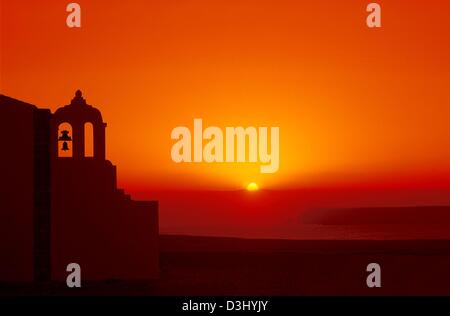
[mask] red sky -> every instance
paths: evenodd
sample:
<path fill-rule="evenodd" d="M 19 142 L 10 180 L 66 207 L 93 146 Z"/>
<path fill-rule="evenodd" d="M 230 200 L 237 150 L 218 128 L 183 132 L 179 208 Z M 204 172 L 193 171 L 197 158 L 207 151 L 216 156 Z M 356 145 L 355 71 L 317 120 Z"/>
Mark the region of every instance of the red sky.
<path fill-rule="evenodd" d="M 367 1 L 234 0 L 150 1 L 78 1 L 82 9 L 82 28 L 70 29 L 65 25 L 67 1 L 52 0 L 36 1 L 1 1 L 1 28 L 0 87 L 1 93 L 53 110 L 68 103 L 77 88 L 82 89 L 88 102 L 101 110 L 107 124 L 107 156 L 118 168 L 119 184 L 133 193 L 156 189 L 237 189 L 254 180 L 263 188 L 278 189 L 368 183 L 386 184 L 398 182 L 448 186 L 450 177 L 450 134 L 449 130 L 450 104 L 450 3 L 444 0 L 378 1 L 382 6 L 382 29 L 368 29 L 365 23 Z M 280 170 L 274 174 L 260 175 L 258 164 L 175 164 L 170 160 L 171 129 L 182 124 L 192 128 L 193 118 L 202 118 L 205 125 L 226 126 L 280 126 Z"/>

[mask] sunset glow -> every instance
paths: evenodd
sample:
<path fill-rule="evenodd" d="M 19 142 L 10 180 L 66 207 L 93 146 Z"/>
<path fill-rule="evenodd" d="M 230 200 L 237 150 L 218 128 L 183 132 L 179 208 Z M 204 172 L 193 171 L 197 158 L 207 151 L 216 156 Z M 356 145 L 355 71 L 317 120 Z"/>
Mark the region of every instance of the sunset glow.
<path fill-rule="evenodd" d="M 147 310 L 202 313 L 233 312 L 270 312 L 304 310 L 304 296 L 450 296 L 450 33 L 450 0 L 129 0 L 0 0 L 0 176 L 0 296 L 141 296 L 157 303 L 146 303 Z M 302 298 L 291 307 L 289 301 Z"/>
<path fill-rule="evenodd" d="M 54 110 L 70 101 L 76 89 L 81 89 L 88 103 L 100 109 L 107 124 L 107 157 L 118 166 L 118 184 L 135 192 L 155 189 L 239 189 L 249 178 L 266 188 L 275 189 L 374 182 L 424 180 L 450 176 L 450 140 L 448 129 L 450 94 L 447 88 L 450 77 L 450 45 L 448 39 L 450 2 L 428 1 L 425 11 L 421 2 L 380 1 L 383 8 L 383 28 L 375 31 L 366 27 L 364 4 L 358 1 L 286 1 L 276 2 L 251 0 L 230 2 L 201 0 L 174 2 L 138 0 L 132 1 L 78 1 L 83 9 L 83 23 L 81 29 L 70 29 L 65 26 L 67 0 L 30 1 L 1 1 L 1 93 Z M 208 126 L 280 126 L 280 168 L 275 174 L 261 174 L 257 163 L 208 163 L 175 164 L 171 158 L 171 129 L 190 122 L 200 116 Z"/>
<path fill-rule="evenodd" d="M 259 186 L 256 183 L 252 182 L 247 185 L 247 190 L 250 191 L 255 191 L 259 190 Z"/>

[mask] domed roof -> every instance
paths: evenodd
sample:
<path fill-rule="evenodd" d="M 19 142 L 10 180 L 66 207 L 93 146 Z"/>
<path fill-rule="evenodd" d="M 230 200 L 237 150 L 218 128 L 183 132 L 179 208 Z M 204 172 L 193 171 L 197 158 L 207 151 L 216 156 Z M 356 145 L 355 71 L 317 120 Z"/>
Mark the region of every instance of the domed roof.
<path fill-rule="evenodd" d="M 89 122 L 103 122 L 101 112 L 96 108 L 92 106 L 87 104 L 85 99 L 84 99 L 80 90 L 77 90 L 73 99 L 72 99 L 70 104 L 64 106 L 57 109 L 54 114 L 54 118 L 61 120 L 67 120 Z"/>

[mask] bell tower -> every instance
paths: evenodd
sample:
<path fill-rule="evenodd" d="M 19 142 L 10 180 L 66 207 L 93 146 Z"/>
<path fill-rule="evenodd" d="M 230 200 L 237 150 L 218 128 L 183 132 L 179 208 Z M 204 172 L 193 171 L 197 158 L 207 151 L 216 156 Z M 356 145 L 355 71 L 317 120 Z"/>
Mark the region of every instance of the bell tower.
<path fill-rule="evenodd" d="M 102 116 L 99 110 L 92 106 L 87 104 L 80 90 L 77 90 L 74 97 L 69 104 L 58 109 L 53 116 L 51 130 L 52 156 L 54 158 L 66 159 L 71 158 L 75 160 L 90 159 L 101 160 L 105 160 L 105 129 L 107 124 L 103 122 Z M 88 126 L 90 126 L 91 138 L 91 144 L 87 144 L 86 140 L 88 136 L 86 132 Z M 87 155 L 86 145 L 92 145 L 93 149 L 93 154 Z"/>
<path fill-rule="evenodd" d="M 69 104 L 58 109 L 51 117 L 51 195 L 52 225 L 51 233 L 52 251 L 51 262 L 53 279 L 62 280 L 66 278 L 66 265 L 74 261 L 83 267 L 83 276 L 89 280 L 104 279 L 137 278 L 148 279 L 156 276 L 158 272 L 158 204 L 152 201 L 135 201 L 122 189 L 117 189 L 117 169 L 105 156 L 105 131 L 106 125 L 99 110 L 88 104 L 79 89 Z M 118 254 L 125 259 L 115 262 Z M 144 255 L 142 249 L 146 250 Z"/>

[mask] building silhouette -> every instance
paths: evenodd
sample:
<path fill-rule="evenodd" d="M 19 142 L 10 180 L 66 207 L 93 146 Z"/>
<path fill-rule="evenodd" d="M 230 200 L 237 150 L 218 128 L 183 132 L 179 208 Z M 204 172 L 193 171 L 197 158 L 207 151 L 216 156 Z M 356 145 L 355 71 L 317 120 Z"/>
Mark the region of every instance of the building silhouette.
<path fill-rule="evenodd" d="M 4 179 L 1 184 L 0 216 L 0 228 L 7 234 L 0 239 L 2 268 L 0 274 L 0 281 L 36 281 L 63 280 L 67 277 L 66 266 L 70 263 L 78 263 L 81 267 L 83 280 L 122 279 L 152 279 L 158 276 L 158 205 L 156 201 L 134 201 L 122 190 L 117 188 L 116 167 L 106 159 L 105 136 L 106 125 L 99 110 L 85 102 L 81 91 L 77 91 L 70 104 L 61 107 L 54 113 L 0 94 L 1 143 L 5 150 L 0 162 Z"/>

